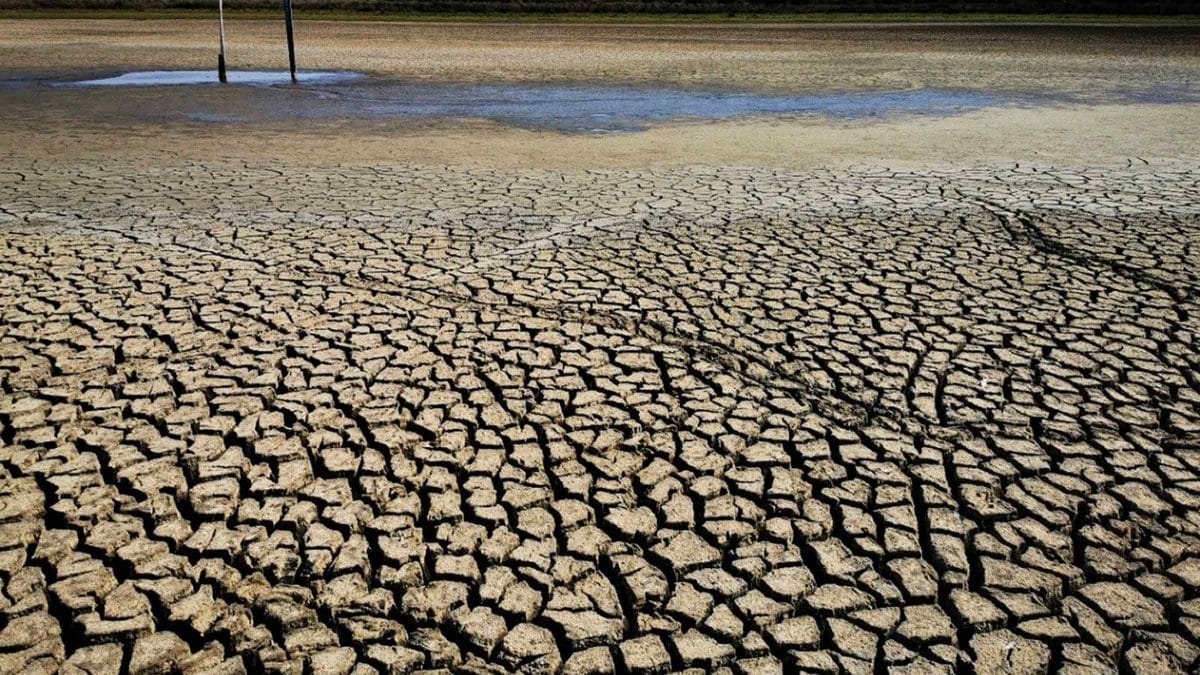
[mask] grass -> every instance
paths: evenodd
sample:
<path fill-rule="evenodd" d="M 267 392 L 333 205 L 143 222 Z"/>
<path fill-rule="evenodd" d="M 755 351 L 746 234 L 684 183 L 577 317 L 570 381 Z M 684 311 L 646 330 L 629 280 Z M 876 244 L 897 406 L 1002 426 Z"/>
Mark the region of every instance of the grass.
<path fill-rule="evenodd" d="M 307 20 L 487 23 L 622 23 L 626 24 L 657 23 L 713 24 L 728 23 L 817 24 L 840 23 L 1047 23 L 1068 25 L 1084 23 L 1166 25 L 1200 25 L 1200 15 L 1151 16 L 1147 15 L 947 13 L 775 13 L 700 14 L 658 13 L 630 14 L 577 13 L 449 13 L 381 12 L 325 9 L 297 9 L 297 16 Z M 43 9 L 0 9 L 0 19 L 111 19 L 134 20 L 170 19 L 212 19 L 214 9 L 105 9 L 47 8 Z M 281 11 L 260 9 L 226 9 L 227 18 L 277 20 Z"/>

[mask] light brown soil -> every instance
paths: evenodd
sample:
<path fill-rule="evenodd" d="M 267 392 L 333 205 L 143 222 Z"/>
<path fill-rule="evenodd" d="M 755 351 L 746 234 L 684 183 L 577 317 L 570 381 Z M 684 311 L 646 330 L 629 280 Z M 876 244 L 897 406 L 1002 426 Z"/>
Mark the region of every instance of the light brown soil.
<path fill-rule="evenodd" d="M 306 68 L 354 70 L 406 78 L 464 81 L 643 81 L 795 91 L 937 88 L 1045 89 L 1089 93 L 1108 86 L 1137 83 L 1196 84 L 1200 53 L 1200 28 L 1123 27 L 901 26 L 649 26 L 299 22 L 297 32 L 299 61 Z M 216 21 L 42 21 L 0 20 L 0 63 L 13 70 L 70 70 L 85 65 L 96 68 L 215 67 Z M 287 67 L 282 22 L 230 21 L 227 27 L 231 68 Z"/>

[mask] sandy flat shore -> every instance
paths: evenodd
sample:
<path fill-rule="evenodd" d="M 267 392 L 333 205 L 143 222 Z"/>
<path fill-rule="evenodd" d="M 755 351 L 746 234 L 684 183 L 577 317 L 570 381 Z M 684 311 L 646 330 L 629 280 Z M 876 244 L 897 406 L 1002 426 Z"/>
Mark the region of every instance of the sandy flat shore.
<path fill-rule="evenodd" d="M 955 90 L 1048 93 L 1072 97 L 1073 104 L 988 110 L 946 118 L 859 120 L 739 120 L 708 124 L 659 124 L 645 133 L 592 136 L 518 130 L 486 121 L 353 120 L 228 124 L 149 123 L 129 111 L 168 111 L 188 99 L 182 90 L 165 89 L 150 95 L 118 91 L 75 92 L 5 89 L 0 100 L 6 131 L 0 149 L 25 156 L 155 156 L 204 158 L 269 158 L 318 162 L 383 161 L 517 166 L 674 165 L 699 163 L 808 166 L 834 161 L 951 162 L 1036 160 L 1058 163 L 1118 162 L 1130 157 L 1192 157 L 1200 150 L 1200 118 L 1194 105 L 1138 104 L 1112 100 L 1115 92 L 1199 91 L 1200 52 L 1195 28 L 976 27 L 936 26 L 795 27 L 547 26 L 300 22 L 300 64 L 313 69 L 349 69 L 409 81 L 647 83 L 666 86 L 791 93 L 936 88 Z M 0 22 L 0 56 L 10 77 L 75 77 L 136 69 L 212 67 L 212 24 L 196 21 L 10 21 Z M 278 24 L 244 20 L 229 25 L 231 62 L 235 68 L 278 68 L 286 65 Z"/>

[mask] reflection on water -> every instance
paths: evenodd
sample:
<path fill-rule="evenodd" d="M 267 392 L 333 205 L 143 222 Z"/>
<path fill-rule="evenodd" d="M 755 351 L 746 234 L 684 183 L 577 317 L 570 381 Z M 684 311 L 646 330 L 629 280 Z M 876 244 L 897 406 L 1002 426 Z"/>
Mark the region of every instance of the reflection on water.
<path fill-rule="evenodd" d="M 63 83 L 62 86 L 168 86 L 214 84 L 219 84 L 217 70 L 160 70 L 133 72 L 111 77 Z M 291 84 L 290 73 L 281 71 L 227 71 L 228 84 L 267 85 Z M 343 71 L 298 71 L 297 77 L 300 83 L 334 82 L 360 78 L 360 74 Z"/>
<path fill-rule="evenodd" d="M 97 79 L 56 83 L 60 86 L 85 87 L 127 86 L 166 93 L 140 113 L 162 115 L 162 99 L 167 96 L 175 106 L 171 112 L 191 121 L 217 123 L 259 119 L 376 119 L 401 117 L 431 119 L 485 119 L 523 128 L 583 132 L 637 131 L 653 123 L 677 120 L 719 120 L 743 116 L 816 117 L 857 120 L 899 115 L 949 116 L 991 107 L 1071 103 L 1070 98 L 1046 93 L 918 89 L 912 90 L 774 94 L 733 91 L 692 90 L 650 85 L 627 85 L 490 83 L 486 84 L 404 82 L 343 71 L 303 71 L 296 86 L 283 71 L 230 71 L 229 78 L 232 86 L 219 87 L 215 71 L 144 71 Z M 1113 92 L 1117 100 L 1132 102 L 1181 102 L 1198 100 L 1188 91 Z M 185 98 L 169 95 L 167 87 L 196 85 Z M 139 101 L 131 97 L 124 110 L 138 115 Z"/>

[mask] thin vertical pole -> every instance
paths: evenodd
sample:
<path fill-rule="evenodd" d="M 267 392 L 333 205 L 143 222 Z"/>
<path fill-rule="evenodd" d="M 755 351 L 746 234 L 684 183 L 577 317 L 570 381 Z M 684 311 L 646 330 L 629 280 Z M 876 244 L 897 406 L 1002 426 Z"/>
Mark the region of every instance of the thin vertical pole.
<path fill-rule="evenodd" d="M 225 44 L 225 31 L 223 17 L 223 0 L 218 0 L 219 16 L 219 45 L 218 72 L 219 80 L 222 84 L 227 82 Z"/>
<path fill-rule="evenodd" d="M 294 84 L 297 81 L 293 26 L 292 4 L 291 0 L 284 0 L 284 12 L 285 16 L 287 41 L 291 79 Z"/>

